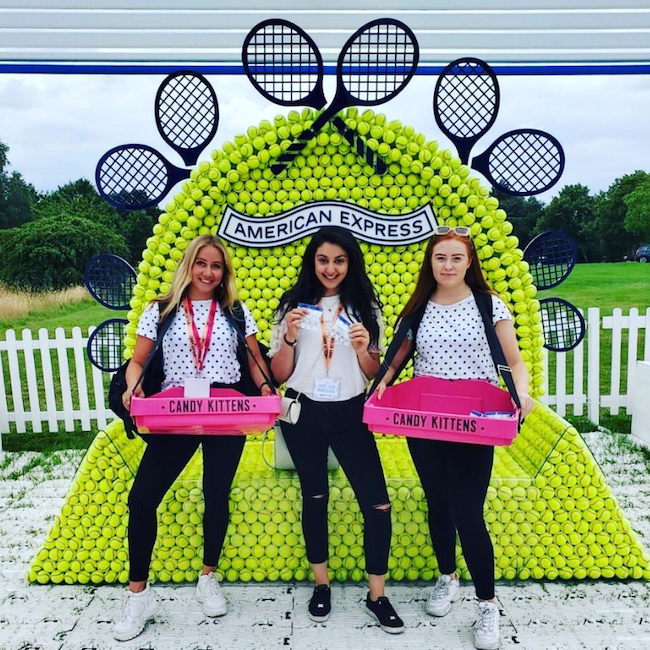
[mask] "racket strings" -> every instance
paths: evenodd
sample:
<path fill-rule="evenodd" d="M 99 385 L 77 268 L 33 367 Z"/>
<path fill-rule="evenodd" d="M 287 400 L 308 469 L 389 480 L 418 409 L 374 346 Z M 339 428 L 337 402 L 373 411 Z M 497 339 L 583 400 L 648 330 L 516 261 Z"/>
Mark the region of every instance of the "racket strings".
<path fill-rule="evenodd" d="M 158 196 L 166 187 L 168 180 L 168 173 L 163 161 L 154 153 L 145 149 L 127 147 L 114 152 L 104 161 L 99 172 L 99 182 L 103 193 L 124 205 L 133 206 L 140 206 L 147 202 L 150 198 Z"/>
<path fill-rule="evenodd" d="M 567 351 L 577 346 L 585 335 L 585 324 L 583 318 L 577 309 L 565 302 L 558 299 L 546 299 L 540 302 L 540 309 L 546 348 L 557 351 Z"/>
<path fill-rule="evenodd" d="M 310 43 L 299 33 L 288 25 L 280 24 L 268 24 L 254 34 L 248 43 L 245 56 L 251 73 L 255 80 L 268 95 L 280 101 L 288 103 L 298 103 L 310 94 L 321 80 L 322 72 L 317 55 Z"/>
<path fill-rule="evenodd" d="M 166 84 L 161 95 L 158 109 L 160 124 L 168 138 L 177 146 L 190 149 L 203 144 L 214 128 L 216 119 L 216 115 L 214 99 L 210 90 L 202 80 L 192 75 L 179 75 Z"/>
<path fill-rule="evenodd" d="M 482 68 L 473 63 L 461 68 L 458 73 L 453 72 L 444 76 L 441 80 L 437 90 L 437 109 L 441 121 L 449 132 L 456 137 L 469 138 L 483 132 L 488 126 L 497 108 L 497 95 L 495 82 L 489 74 L 484 73 Z"/>
<path fill-rule="evenodd" d="M 540 289 L 558 284 L 571 270 L 575 264 L 575 252 L 573 244 L 568 238 L 561 236 L 545 238 L 538 246 L 532 246 L 525 251 L 525 259 L 529 264 L 534 283 Z"/>
<path fill-rule="evenodd" d="M 87 283 L 89 288 L 94 295 L 100 298 L 103 303 L 114 308 L 121 306 L 128 306 L 136 281 L 136 276 L 125 264 L 122 260 L 113 260 L 109 258 L 105 258 L 89 266 L 87 270 Z"/>
<path fill-rule="evenodd" d="M 416 47 L 410 35 L 397 25 L 381 23 L 365 30 L 352 42 L 343 57 L 341 75 L 343 83 L 348 92 L 358 101 L 369 103 L 379 102 L 399 90 L 409 78 L 414 66 L 416 54 Z"/>
<path fill-rule="evenodd" d="M 127 323 L 125 320 L 111 320 L 105 322 L 101 325 L 92 333 L 88 343 L 87 353 L 92 363 L 103 371 L 108 372 L 112 372 L 118 369 L 123 363 L 123 342 L 126 332 L 125 328 Z"/>
<path fill-rule="evenodd" d="M 535 133 L 518 133 L 503 139 L 493 149 L 489 157 L 489 171 L 496 184 L 504 189 L 519 192 L 531 192 L 541 190 L 554 183 L 562 169 L 562 160 L 560 152 L 555 144 L 547 138 Z"/>

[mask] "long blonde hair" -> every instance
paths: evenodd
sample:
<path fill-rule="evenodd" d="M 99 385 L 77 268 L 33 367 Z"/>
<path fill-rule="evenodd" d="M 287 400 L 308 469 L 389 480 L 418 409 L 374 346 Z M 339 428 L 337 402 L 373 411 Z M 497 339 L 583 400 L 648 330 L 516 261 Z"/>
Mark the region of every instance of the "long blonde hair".
<path fill-rule="evenodd" d="M 191 283 L 193 265 L 200 250 L 206 246 L 212 246 L 221 252 L 224 260 L 223 275 L 222 282 L 214 289 L 214 296 L 222 309 L 232 306 L 237 299 L 237 291 L 230 256 L 226 247 L 218 237 L 211 235 L 205 235 L 194 238 L 188 246 L 175 271 L 169 292 L 156 299 L 160 304 L 160 320 L 164 319 L 166 315 L 177 309 L 184 298 Z"/>

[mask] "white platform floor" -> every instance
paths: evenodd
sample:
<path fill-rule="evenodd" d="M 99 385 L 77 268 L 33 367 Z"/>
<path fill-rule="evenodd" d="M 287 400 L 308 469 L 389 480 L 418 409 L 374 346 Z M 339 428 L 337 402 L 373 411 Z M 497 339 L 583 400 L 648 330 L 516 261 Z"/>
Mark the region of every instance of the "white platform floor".
<path fill-rule="evenodd" d="M 302 583 L 225 584 L 223 588 L 230 603 L 230 614 L 220 619 L 206 619 L 194 597 L 194 586 L 154 586 L 161 599 L 160 612 L 137 639 L 123 643 L 112 640 L 112 619 L 119 608 L 123 587 L 41 586 L 28 585 L 24 577 L 30 558 L 37 551 L 61 506 L 82 452 L 61 452 L 55 461 L 40 462 L 38 454 L 8 454 L 0 470 L 0 650 L 247 650 L 287 649 L 294 650 L 402 650 L 473 649 L 471 628 L 476 607 L 471 583 L 463 586 L 463 598 L 446 618 L 434 619 L 423 611 L 428 585 L 395 583 L 388 586 L 388 595 L 408 627 L 402 635 L 386 635 L 363 611 L 364 586 L 353 584 L 333 585 L 333 617 L 325 625 L 311 623 L 305 610 L 312 586 Z M 503 650 L 597 649 L 601 650 L 650 648 L 650 583 L 641 582 L 506 582 L 498 585 Z M 650 479 L 641 459 L 629 454 L 616 459 L 608 445 L 595 435 L 592 448 L 600 457 L 610 485 L 644 543 L 649 547 Z"/>

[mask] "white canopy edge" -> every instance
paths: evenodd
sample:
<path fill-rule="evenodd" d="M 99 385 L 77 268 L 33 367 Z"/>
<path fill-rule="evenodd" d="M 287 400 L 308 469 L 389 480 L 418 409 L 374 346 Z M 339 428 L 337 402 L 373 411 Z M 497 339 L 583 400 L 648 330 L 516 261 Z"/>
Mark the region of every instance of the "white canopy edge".
<path fill-rule="evenodd" d="M 242 74 L 241 49 L 245 36 L 257 23 L 268 18 L 283 18 L 295 22 L 312 36 L 322 52 L 327 73 L 332 74 L 341 48 L 351 33 L 371 19 L 388 16 L 404 21 L 416 34 L 420 47 L 419 74 L 437 74 L 450 61 L 462 56 L 475 56 L 488 62 L 501 74 L 531 74 L 650 73 L 650 0 L 457 0 L 452 4 L 438 0 L 376 0 L 372 2 L 341 0 L 286 0 L 278 5 L 260 0 L 239 0 L 235 9 L 218 0 L 141 0 L 0 0 L 0 72 L 105 73 L 165 73 L 186 67 L 207 73 Z"/>

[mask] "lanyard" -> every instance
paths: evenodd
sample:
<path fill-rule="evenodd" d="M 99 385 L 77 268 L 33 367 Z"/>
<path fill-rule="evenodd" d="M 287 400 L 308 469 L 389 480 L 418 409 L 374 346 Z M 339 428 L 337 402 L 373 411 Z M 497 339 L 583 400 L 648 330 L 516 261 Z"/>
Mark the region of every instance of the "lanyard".
<path fill-rule="evenodd" d="M 326 372 L 328 376 L 335 343 L 334 336 L 328 333 L 326 326 L 323 312 L 320 318 L 321 331 L 322 333 L 323 350 Z M 337 312 L 330 329 L 332 329 L 338 318 L 341 314 L 343 310 L 343 306 L 340 302 Z"/>
<path fill-rule="evenodd" d="M 209 347 L 213 329 L 217 305 L 216 299 L 212 300 L 208 317 L 200 336 L 195 322 L 193 309 L 190 298 L 186 297 L 184 302 L 186 322 L 190 347 L 196 368 L 199 373 L 203 370 Z"/>

